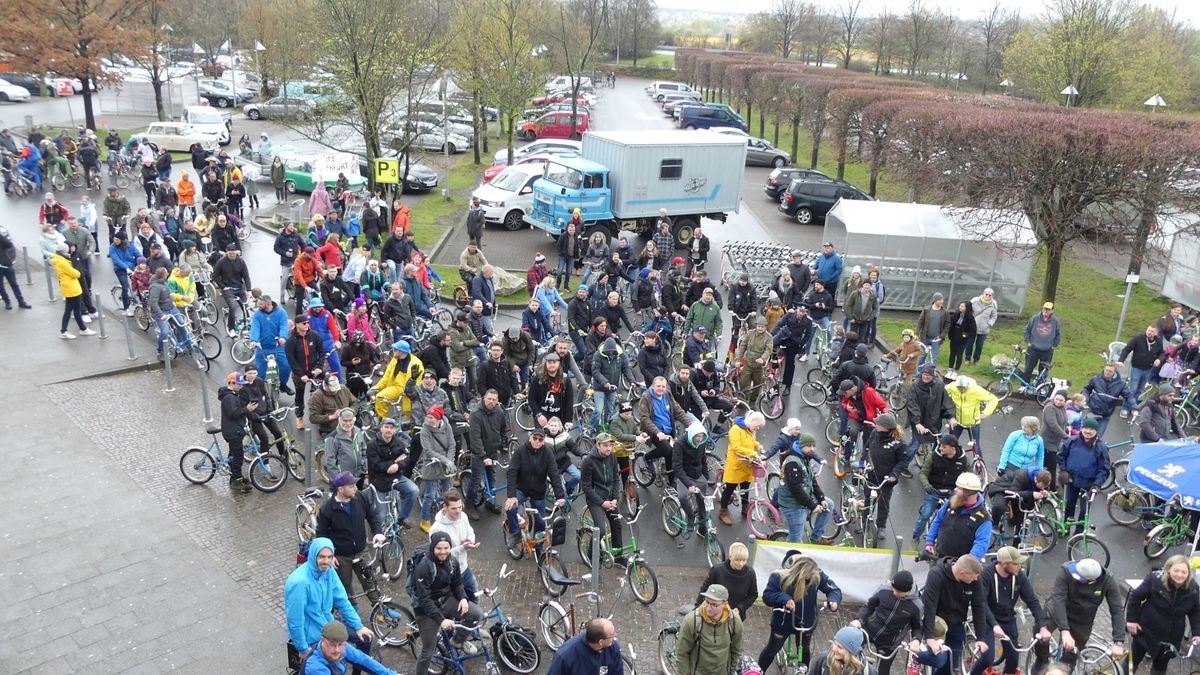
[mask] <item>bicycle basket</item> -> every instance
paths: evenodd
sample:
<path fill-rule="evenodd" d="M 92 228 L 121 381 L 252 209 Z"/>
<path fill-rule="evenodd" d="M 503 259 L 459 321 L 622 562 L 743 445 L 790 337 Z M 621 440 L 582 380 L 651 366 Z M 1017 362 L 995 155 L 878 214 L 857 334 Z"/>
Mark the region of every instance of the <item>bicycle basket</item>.
<path fill-rule="evenodd" d="M 764 465 L 759 463 L 752 463 L 752 472 L 755 479 L 762 478 L 766 475 L 766 469 Z"/>
<path fill-rule="evenodd" d="M 997 354 L 992 356 L 990 362 L 996 372 L 1001 372 L 1009 370 L 1016 367 L 1019 364 L 1015 358 L 1002 354 Z"/>

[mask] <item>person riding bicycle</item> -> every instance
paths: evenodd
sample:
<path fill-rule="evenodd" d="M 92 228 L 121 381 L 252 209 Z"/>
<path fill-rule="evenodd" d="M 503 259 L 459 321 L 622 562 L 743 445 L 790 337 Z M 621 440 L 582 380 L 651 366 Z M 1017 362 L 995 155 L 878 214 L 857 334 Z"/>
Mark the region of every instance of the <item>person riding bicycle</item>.
<path fill-rule="evenodd" d="M 297 428 L 302 430 L 305 411 L 306 386 L 310 383 L 310 378 L 317 378 L 324 367 L 323 351 L 320 338 L 311 331 L 307 314 L 299 313 L 293 319 L 294 327 L 284 346 L 287 364 L 290 371 L 295 389 L 288 392 L 297 397 L 295 411 L 297 419 Z M 286 381 L 281 376 L 281 390 Z M 320 386 L 314 382 L 314 386 Z"/>
<path fill-rule="evenodd" d="M 674 478 L 671 485 L 678 485 L 678 499 L 687 519 L 685 531 L 689 534 L 694 531 L 705 537 L 709 534 L 709 522 L 705 498 L 709 488 L 707 474 L 706 457 L 709 435 L 703 424 L 698 421 L 693 421 L 671 447 L 671 454 L 668 460 L 668 469 L 673 471 Z M 684 548 L 686 539 L 681 538 L 676 541 L 677 548 Z M 652 461 L 648 453 L 646 457 L 647 462 Z"/>
<path fill-rule="evenodd" d="M 267 355 L 274 355 L 278 370 L 280 392 L 294 396 L 294 392 L 288 384 L 291 374 L 285 347 L 288 336 L 288 319 L 286 313 L 267 295 L 261 295 L 258 301 L 258 308 L 251 320 L 250 339 L 251 347 L 255 348 L 255 363 L 260 373 L 267 373 Z"/>
<path fill-rule="evenodd" d="M 353 409 L 345 408 L 339 412 L 337 423 L 333 430 L 324 440 L 324 468 L 327 474 L 331 476 L 341 472 L 351 472 L 359 481 L 361 486 L 365 487 L 368 470 L 366 458 L 366 450 L 367 440 L 363 430 L 356 425 L 356 414 Z"/>
<path fill-rule="evenodd" d="M 736 340 L 742 326 L 749 323 L 749 319 L 739 319 L 738 316 L 747 317 L 755 313 L 758 307 L 758 298 L 754 287 L 750 282 L 750 275 L 742 272 L 737 282 L 730 287 L 728 293 L 728 310 L 732 316 L 731 323 L 731 339 Z M 750 326 L 746 325 L 748 331 Z"/>
<path fill-rule="evenodd" d="M 957 423 L 955 406 L 947 394 L 945 386 L 941 378 L 936 376 L 934 363 L 927 363 L 920 370 L 920 374 L 909 390 L 906 406 L 907 416 L 911 436 L 907 450 L 907 458 L 910 463 L 922 443 L 932 444 L 946 422 L 953 428 Z M 911 477 L 906 467 L 904 474 Z M 954 447 L 958 447 L 957 438 Z"/>
<path fill-rule="evenodd" d="M 456 472 L 458 454 L 451 426 L 445 419 L 444 409 L 439 406 L 433 406 L 426 411 L 413 445 L 420 447 L 420 456 L 417 462 L 417 474 L 422 482 L 422 493 L 419 529 L 427 534 L 431 528 L 431 520 L 438 496 L 451 488 L 451 484 Z"/>
<path fill-rule="evenodd" d="M 98 175 L 100 171 L 99 162 L 99 153 L 98 149 L 94 143 L 89 141 L 81 145 L 78 151 L 78 158 L 85 175 L 85 186 L 90 186 L 93 174 Z"/>
<path fill-rule="evenodd" d="M 450 535 L 439 531 L 431 534 L 427 554 L 410 572 L 414 577 L 414 589 L 413 606 L 421 639 L 421 650 L 414 673 L 427 673 L 442 631 L 454 631 L 454 647 L 467 654 L 475 654 L 478 648 L 467 640 L 468 636 L 465 630 L 456 628 L 455 623 L 473 627 L 483 620 L 484 613 L 467 595 L 462 580 L 462 571 L 453 555 Z"/>
<path fill-rule="evenodd" d="M 724 388 L 721 375 L 714 359 L 709 358 L 702 361 L 691 373 L 690 380 L 699 394 L 704 405 L 702 410 L 717 411 L 716 428 L 721 428 L 734 408 L 734 403 L 723 395 Z M 686 362 L 679 370 L 680 372 L 687 366 Z"/>
<path fill-rule="evenodd" d="M 327 356 L 330 371 L 340 379 L 344 378 L 340 360 L 339 351 L 341 347 L 341 331 L 333 314 L 326 310 L 324 301 L 319 297 L 311 297 L 308 302 L 308 314 L 311 329 L 321 340 L 323 350 Z M 380 417 L 386 416 L 386 410 L 380 413 Z"/>
<path fill-rule="evenodd" d="M 478 243 L 474 241 L 470 241 L 467 246 L 460 255 L 459 266 L 460 275 L 464 282 L 469 284 L 476 275 L 480 274 L 483 268 L 489 264 L 483 253 L 480 249 Z"/>
<path fill-rule="evenodd" d="M 574 403 L 576 399 L 573 379 L 566 377 L 562 367 L 561 359 L 557 351 L 551 351 L 543 358 L 540 371 L 530 382 L 527 399 L 532 417 L 537 426 L 545 426 L 550 417 L 558 417 L 568 429 L 574 424 Z"/>
<path fill-rule="evenodd" d="M 623 544 L 623 522 L 618 507 L 619 498 L 623 491 L 623 483 L 614 454 L 614 437 L 607 433 L 599 433 L 595 439 L 595 449 L 583 460 L 581 468 L 581 486 L 593 524 L 597 529 L 594 535 L 602 541 L 607 531 L 611 533 L 610 548 L 621 548 Z M 626 556 L 622 554 L 615 557 L 615 564 L 622 565 L 626 564 Z"/>
<path fill-rule="evenodd" d="M 369 388 L 368 380 L 380 358 L 378 351 L 374 345 L 367 339 L 361 330 L 354 330 L 350 335 L 350 339 L 343 346 L 339 355 L 340 362 L 344 364 L 346 375 L 346 385 L 356 399 L 364 396 Z"/>
<path fill-rule="evenodd" d="M 389 411 L 392 405 L 399 404 L 404 415 L 412 417 L 412 398 L 424 368 L 420 360 L 412 354 L 411 344 L 404 340 L 400 340 L 392 344 L 392 355 L 380 378 L 367 393 L 374 398 L 375 412 L 381 418 L 390 416 Z M 415 426 L 423 420 L 411 417 L 411 423 Z"/>
<path fill-rule="evenodd" d="M 841 381 L 838 387 L 840 414 L 838 451 L 840 456 L 840 469 L 842 473 L 848 469 L 853 451 L 858 445 L 859 436 L 864 434 L 875 421 L 878 416 L 889 411 L 887 401 L 871 386 L 858 380 L 845 379 Z"/>
<path fill-rule="evenodd" d="M 496 484 L 494 473 L 499 456 L 509 440 L 510 432 L 507 412 L 499 403 L 499 396 L 497 392 L 489 389 L 483 394 L 481 405 L 470 414 L 468 436 L 471 464 L 470 485 L 467 491 L 467 503 L 472 505 L 478 502 L 485 474 L 492 485 Z M 478 514 L 471 506 L 467 511 L 472 520 L 478 520 Z"/>
<path fill-rule="evenodd" d="M 701 324 L 692 328 L 691 334 L 684 343 L 683 352 L 683 363 L 694 366 L 711 359 L 715 359 L 716 353 L 715 342 L 708 339 L 708 329 Z M 714 335 L 719 337 L 719 333 Z"/>
<path fill-rule="evenodd" d="M 923 606 L 922 617 L 922 635 L 933 652 L 940 648 L 934 637 L 934 622 L 937 617 L 943 618 L 949 628 L 944 642 L 952 651 L 951 663 L 960 663 L 966 637 L 966 620 L 971 620 L 976 638 L 972 648 L 981 659 L 990 650 L 989 645 L 983 641 L 988 627 L 988 612 L 983 583 L 980 579 L 982 566 L 978 558 L 968 554 L 953 558 L 942 559 L 931 565 L 921 597 Z M 949 675 L 950 668 L 948 663 L 945 669 L 937 671 L 934 675 Z"/>
<path fill-rule="evenodd" d="M 1032 510 L 1036 502 L 1046 498 L 1050 493 L 1051 475 L 1048 470 L 1039 468 L 1011 469 L 987 484 L 986 491 L 991 506 L 993 534 L 998 532 L 1003 539 L 1004 531 L 1002 517 L 1007 515 L 1015 534 L 1020 532 L 1025 512 Z M 1013 545 L 1020 546 L 1020 540 L 1014 538 Z M 1010 493 L 1018 495 L 1014 498 Z"/>
<path fill-rule="evenodd" d="M 1123 657 L 1127 627 L 1126 618 L 1126 607 L 1119 579 L 1107 572 L 1099 562 L 1089 557 L 1078 561 L 1068 561 L 1061 566 L 1054 580 L 1053 588 L 1046 604 L 1049 616 L 1049 629 L 1058 632 L 1062 650 L 1061 661 L 1073 669 L 1080 652 L 1091 638 L 1100 603 L 1107 603 L 1111 624 L 1111 655 L 1118 660 Z M 1049 643 L 1040 642 L 1033 647 L 1036 659 L 1032 674 L 1039 674 L 1050 661 Z"/>
<path fill-rule="evenodd" d="M 728 511 L 735 489 L 740 489 L 743 520 L 749 521 L 749 509 L 750 505 L 749 488 L 754 479 L 752 462 L 762 461 L 763 453 L 762 445 L 757 439 L 756 434 L 765 425 L 765 417 L 759 411 L 751 411 L 743 416 L 735 417 L 731 426 L 725 456 L 720 503 L 719 520 L 723 525 L 732 526 L 732 520 Z"/>
<path fill-rule="evenodd" d="M 226 324 L 229 337 L 234 338 L 238 336 L 234 325 L 243 312 L 242 306 L 246 299 L 246 293 L 252 286 L 248 267 L 245 261 L 239 257 L 239 249 L 235 244 L 224 247 L 225 255 L 214 264 L 211 280 L 218 289 L 226 305 Z"/>
<path fill-rule="evenodd" d="M 817 591 L 824 593 L 829 610 L 835 610 L 842 599 L 842 592 L 835 582 L 820 569 L 816 561 L 797 550 L 789 550 L 784 556 L 781 568 L 771 573 L 762 595 L 763 602 L 770 608 L 784 608 L 787 612 L 772 612 L 770 625 L 771 635 L 756 661 L 765 669 L 769 668 L 789 636 L 800 636 L 802 655 L 801 659 L 806 667 L 811 659 L 811 641 L 818 620 L 817 603 Z"/>
<path fill-rule="evenodd" d="M 670 396 L 666 379 L 659 377 L 654 380 L 649 388 L 643 394 L 636 405 L 641 430 L 646 433 L 653 448 L 645 457 L 647 464 L 653 465 L 654 460 L 661 458 L 665 459 L 668 475 L 672 468 L 672 435 L 688 427 L 691 421 L 680 405 Z"/>
<path fill-rule="evenodd" d="M 924 490 L 924 496 L 913 530 L 912 539 L 915 546 L 930 520 L 939 509 L 942 503 L 950 499 L 960 475 L 970 471 L 971 464 L 955 436 L 944 432 L 939 438 L 936 451 L 931 453 L 921 468 L 920 481 Z"/>
<path fill-rule="evenodd" d="M 1059 481 L 1066 484 L 1066 498 L 1063 518 L 1069 521 L 1076 520 L 1082 521 L 1087 515 L 1090 494 L 1094 494 L 1106 482 L 1111 470 L 1111 462 L 1108 447 L 1099 436 L 1099 422 L 1089 416 L 1082 421 L 1080 435 L 1072 437 L 1064 443 L 1059 453 L 1060 476 L 1065 474 L 1067 478 Z M 1082 522 L 1075 524 L 1075 533 L 1082 532 Z"/>
<path fill-rule="evenodd" d="M 615 338 L 609 335 L 598 349 L 592 359 L 591 373 L 594 404 L 595 408 L 590 423 L 593 430 L 600 428 L 601 421 L 606 421 L 614 414 L 618 399 L 626 385 L 636 382 L 627 357 L 621 350 Z"/>
<path fill-rule="evenodd" d="M 979 476 L 970 472 L 963 472 L 955 480 L 955 491 L 939 509 L 931 522 L 926 536 L 925 555 L 933 555 L 937 558 L 956 558 L 969 553 L 981 560 L 990 546 L 992 527 L 985 500 L 980 493 L 983 486 Z"/>
<path fill-rule="evenodd" d="M 309 421 L 317 425 L 318 435 L 322 442 L 329 435 L 333 433 L 338 423 L 340 414 L 344 410 L 350 410 L 353 415 L 354 400 L 349 391 L 343 387 L 335 374 L 330 373 L 321 381 L 322 386 L 315 387 L 309 396 L 307 404 Z"/>
<path fill-rule="evenodd" d="M 831 515 L 840 516 L 833 501 L 826 498 L 812 470 L 811 462 L 816 460 L 816 439 L 811 433 L 799 433 L 797 440 L 789 443 L 780 468 L 782 482 L 772 497 L 788 529 L 787 542 L 801 543 L 811 539 L 812 543 L 828 545 L 834 541 L 824 536 L 825 530 Z M 810 515 L 812 519 L 812 532 L 808 532 Z M 799 422 L 794 418 L 788 422 L 796 422 L 795 428 L 799 429 Z"/>
<path fill-rule="evenodd" d="M 506 477 L 507 498 L 504 505 L 506 516 L 505 543 L 509 546 L 519 535 L 520 523 L 526 516 L 518 512 L 527 501 L 537 510 L 534 523 L 536 532 L 545 532 L 545 496 L 549 490 L 553 490 L 556 508 L 565 504 L 565 494 L 553 452 L 545 448 L 545 432 L 541 429 L 534 429 L 525 443 L 520 446 L 510 459 Z"/>
<path fill-rule="evenodd" d="M 320 280 L 318 286 L 320 297 L 324 304 L 330 311 L 339 310 L 347 314 L 350 310 L 350 305 L 357 295 L 357 290 L 339 276 L 337 266 L 325 266 L 324 275 Z"/>
<path fill-rule="evenodd" d="M 764 382 L 766 367 L 773 357 L 774 339 L 767 331 L 767 319 L 763 316 L 758 316 L 754 322 L 754 328 L 746 332 L 738 342 L 735 357 L 742 366 L 741 375 L 738 383 L 744 396 L 751 398 L 755 397 Z"/>
<path fill-rule="evenodd" d="M 506 357 L 509 361 L 523 386 L 528 384 L 531 370 L 536 361 L 537 349 L 532 338 L 526 333 L 514 326 L 507 329 L 501 342 Z"/>
<path fill-rule="evenodd" d="M 981 675 L 985 672 L 993 672 L 991 668 L 995 658 L 997 642 L 1006 638 L 1010 641 L 1003 651 L 1003 674 L 1008 675 L 1017 674 L 1021 653 L 1016 650 L 1019 637 L 1016 604 L 1023 601 L 1033 618 L 1034 625 L 1032 631 L 1039 640 L 1048 641 L 1052 636 L 1047 627 L 1048 617 L 1037 597 L 1031 580 L 1022 570 L 1022 565 L 1029 559 L 1012 546 L 1004 546 L 997 550 L 995 558 L 984 565 L 981 574 L 982 585 L 986 596 L 987 612 L 991 630 L 977 635 L 988 645 L 988 649 L 978 656 L 970 671 L 971 675 Z"/>
<path fill-rule="evenodd" d="M 304 307 L 310 293 L 317 293 L 317 284 L 324 272 L 321 264 L 315 255 L 315 248 L 310 245 L 305 245 L 293 264 L 291 273 L 293 278 L 294 300 L 298 311 Z"/>
<path fill-rule="evenodd" d="M 319 508 L 317 515 L 316 536 L 329 539 L 334 545 L 337 575 L 346 593 L 351 594 L 353 578 L 357 576 L 372 605 L 380 599 L 380 591 L 366 562 L 370 554 L 367 548 L 372 544 L 380 544 L 385 540 L 382 523 L 372 498 L 366 493 L 359 490 L 359 476 L 351 470 L 336 472 L 331 482 L 333 493 Z M 368 540 L 365 525 L 369 525 L 373 536 Z"/>
<path fill-rule="evenodd" d="M 682 364 L 674 374 L 669 376 L 665 372 L 661 376 L 667 376 L 668 382 L 668 390 L 674 400 L 694 419 L 702 421 L 708 417 L 710 412 L 701 395 L 692 382 L 692 369 L 686 364 Z M 648 382 L 654 379 L 647 377 Z"/>
<path fill-rule="evenodd" d="M 420 382 L 411 396 L 412 406 L 412 416 L 414 420 L 423 420 L 427 411 L 435 406 L 441 406 L 444 410 L 449 401 L 449 395 L 438 386 L 437 373 L 427 368 L 421 375 Z"/>
<path fill-rule="evenodd" d="M 729 590 L 721 584 L 712 584 L 701 593 L 704 602 L 680 619 L 680 624 L 676 646 L 676 670 L 679 675 L 722 675 L 739 672 L 737 665 L 744 655 L 744 629 L 741 617 L 729 604 Z"/>
<path fill-rule="evenodd" d="M 245 427 L 247 416 L 257 410 L 258 404 L 241 396 L 241 390 L 246 381 L 243 374 L 235 371 L 227 375 L 226 384 L 218 389 L 218 400 L 220 404 L 220 422 L 221 434 L 228 447 L 230 477 L 229 481 L 230 489 L 244 494 L 250 492 L 252 488 L 248 480 L 243 476 Z"/>
<path fill-rule="evenodd" d="M 618 413 L 608 420 L 608 431 L 614 438 L 615 444 L 614 451 L 620 471 L 624 474 L 629 472 L 633 449 L 638 444 L 647 442 L 648 436 L 640 430 L 639 426 L 633 415 L 633 402 L 626 400 L 622 400 L 619 405 Z"/>
<path fill-rule="evenodd" d="M 165 268 L 157 274 L 151 280 L 147 300 L 151 318 L 156 322 L 158 330 L 157 345 L 157 353 L 160 360 L 164 358 L 163 349 L 170 332 L 174 333 L 176 341 L 185 349 L 196 348 L 191 343 L 183 327 L 186 320 L 175 301 L 175 297 L 168 285 L 166 272 Z"/>
<path fill-rule="evenodd" d="M 1140 407 L 1135 420 L 1139 427 L 1139 443 L 1155 443 L 1167 439 L 1173 435 L 1178 438 L 1184 438 L 1181 425 L 1178 423 L 1175 404 L 1178 394 L 1174 386 L 1166 382 L 1159 386 L 1154 396 Z"/>
<path fill-rule="evenodd" d="M 1090 412 L 1099 422 L 1099 435 L 1102 439 L 1111 417 L 1118 405 L 1122 404 L 1122 417 L 1129 417 L 1137 408 L 1137 396 L 1127 385 L 1118 372 L 1119 364 L 1113 362 L 1106 364 L 1101 373 L 1091 378 L 1082 391 L 1086 398 L 1087 406 Z"/>
<path fill-rule="evenodd" d="M 877 493 L 876 520 L 875 524 L 878 533 L 882 533 L 886 528 L 892 494 L 901 473 L 907 466 L 907 455 L 902 431 L 898 427 L 895 417 L 892 413 L 888 412 L 876 416 L 874 429 L 867 435 L 865 456 L 870 464 L 865 477 L 870 485 L 880 485 Z"/>
<path fill-rule="evenodd" d="M 908 649 L 915 653 L 920 647 L 917 638 L 921 633 L 921 606 L 918 597 L 912 594 L 914 579 L 909 570 L 900 570 L 894 574 L 888 587 L 878 590 L 860 609 L 855 618 L 847 625 L 863 630 L 876 653 L 886 653 L 894 651 L 908 633 L 910 638 Z M 877 671 L 878 675 L 888 675 L 895 657 L 880 659 Z"/>
<path fill-rule="evenodd" d="M 315 537 L 310 544 L 306 561 L 290 573 L 284 585 L 284 605 L 289 644 L 289 663 L 298 663 L 300 657 L 318 644 L 324 627 L 334 619 L 333 612 L 336 608 L 339 615 L 338 622 L 346 625 L 351 641 L 358 650 L 367 653 L 374 633 L 364 626 L 354 605 L 348 598 L 347 593 L 334 568 L 336 559 L 333 541 L 324 537 Z"/>
<path fill-rule="evenodd" d="M 351 667 L 355 673 L 365 672 L 375 675 L 396 675 L 396 671 L 391 670 L 352 645 L 345 644 L 349 638 L 349 632 L 345 625 L 333 619 L 322 628 L 320 641 L 304 661 L 304 668 L 296 675 L 331 675 L 335 673 L 344 673 Z"/>
<path fill-rule="evenodd" d="M 977 383 L 973 378 L 960 375 L 952 386 L 946 388 L 946 392 L 955 408 L 955 414 L 950 426 L 950 432 L 959 438 L 965 429 L 978 448 L 982 451 L 981 433 L 983 420 L 990 416 L 998 407 L 999 399 Z"/>
<path fill-rule="evenodd" d="M 366 450 L 368 478 L 376 493 L 376 506 L 381 523 L 385 523 L 390 511 L 389 505 L 393 497 L 393 482 L 399 494 L 400 504 L 397 516 L 397 524 L 404 528 L 411 527 L 408 519 L 418 499 L 419 489 L 408 475 L 418 458 L 410 452 L 408 435 L 397 434 L 397 422 L 391 418 L 384 418 L 375 437 L 369 441 Z"/>

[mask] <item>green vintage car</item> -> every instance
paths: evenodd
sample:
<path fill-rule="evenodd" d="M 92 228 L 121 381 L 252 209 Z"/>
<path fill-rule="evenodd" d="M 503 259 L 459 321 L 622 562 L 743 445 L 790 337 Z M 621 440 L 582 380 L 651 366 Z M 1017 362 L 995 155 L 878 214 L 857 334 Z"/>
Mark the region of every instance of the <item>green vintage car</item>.
<path fill-rule="evenodd" d="M 288 193 L 311 193 L 315 184 L 312 174 L 314 163 L 319 159 L 318 155 L 289 154 L 282 156 L 285 168 L 285 185 Z M 350 165 L 350 169 L 343 171 L 349 181 L 351 191 L 355 193 L 365 192 L 367 185 L 367 180 L 360 175 L 356 158 L 350 156 L 353 161 Z M 326 188 L 332 191 L 336 184 L 336 179 L 325 180 Z"/>

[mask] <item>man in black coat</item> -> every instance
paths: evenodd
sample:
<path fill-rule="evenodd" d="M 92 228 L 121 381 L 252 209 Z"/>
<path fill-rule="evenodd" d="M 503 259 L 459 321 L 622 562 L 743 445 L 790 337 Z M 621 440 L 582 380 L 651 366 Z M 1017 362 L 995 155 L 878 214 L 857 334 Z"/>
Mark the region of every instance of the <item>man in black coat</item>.
<path fill-rule="evenodd" d="M 320 506 L 317 516 L 316 537 L 328 538 L 333 542 L 337 563 L 337 574 L 348 596 L 353 595 L 352 586 L 353 575 L 357 575 L 371 602 L 377 602 L 380 594 L 377 586 L 373 585 L 371 571 L 362 554 L 370 543 L 382 543 L 385 539 L 379 514 L 367 495 L 359 492 L 357 484 L 358 477 L 347 470 L 335 475 L 331 483 L 334 494 Z M 365 525 L 369 525 L 373 534 L 372 542 L 368 542 Z M 360 562 L 355 566 L 354 558 L 359 558 Z"/>
<path fill-rule="evenodd" d="M 910 429 L 910 439 L 908 445 L 908 460 L 911 461 L 920 445 L 924 443 L 932 444 L 939 434 L 945 423 L 955 424 L 957 421 L 955 417 L 956 411 L 953 403 L 946 393 L 943 381 L 936 376 L 934 363 L 927 363 L 920 369 L 920 374 L 910 389 L 906 406 L 908 425 Z M 906 470 L 903 477 L 912 478 L 911 473 Z"/>
<path fill-rule="evenodd" d="M 241 475 L 244 461 L 244 451 L 243 447 L 247 415 L 257 409 L 257 403 L 247 401 L 240 395 L 245 382 L 243 374 L 239 372 L 229 373 L 226 386 L 220 387 L 218 391 L 218 399 L 220 403 L 220 429 L 229 451 L 230 489 L 243 493 L 251 492 L 251 484 Z"/>
<path fill-rule="evenodd" d="M 15 246 L 7 229 L 0 227 L 0 297 L 3 301 L 6 310 L 12 310 L 11 301 L 5 289 L 5 280 L 11 289 L 21 309 L 32 309 L 31 305 L 26 302 L 19 287 L 15 271 Z"/>

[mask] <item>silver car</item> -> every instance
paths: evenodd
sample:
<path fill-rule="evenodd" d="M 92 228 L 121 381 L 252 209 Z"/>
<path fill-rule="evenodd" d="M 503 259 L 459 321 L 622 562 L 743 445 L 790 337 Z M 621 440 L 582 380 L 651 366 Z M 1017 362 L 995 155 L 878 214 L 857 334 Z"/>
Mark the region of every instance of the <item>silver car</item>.
<path fill-rule="evenodd" d="M 770 166 L 778 168 L 791 163 L 791 155 L 785 151 L 775 147 L 764 139 L 753 137 L 746 138 L 747 145 L 746 166 Z"/>
<path fill-rule="evenodd" d="M 245 105 L 243 109 L 247 118 L 254 120 L 295 118 L 306 119 L 312 117 L 315 113 L 315 106 L 313 102 L 305 98 L 280 96 L 272 98 L 264 102 Z"/>

